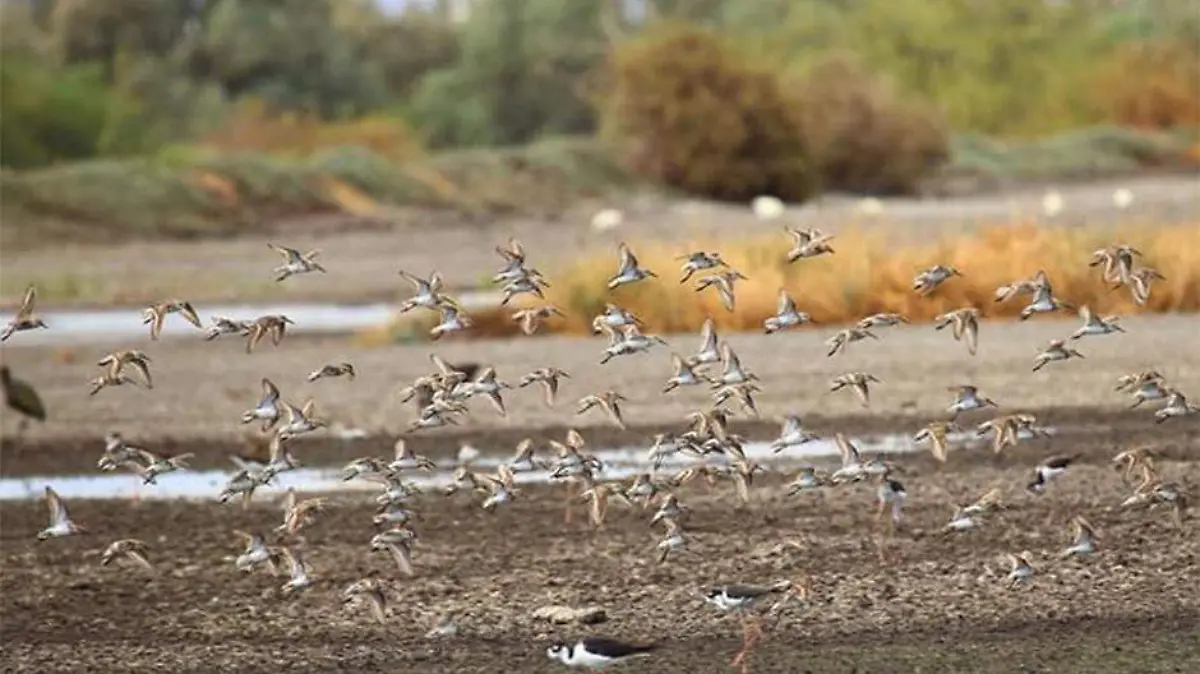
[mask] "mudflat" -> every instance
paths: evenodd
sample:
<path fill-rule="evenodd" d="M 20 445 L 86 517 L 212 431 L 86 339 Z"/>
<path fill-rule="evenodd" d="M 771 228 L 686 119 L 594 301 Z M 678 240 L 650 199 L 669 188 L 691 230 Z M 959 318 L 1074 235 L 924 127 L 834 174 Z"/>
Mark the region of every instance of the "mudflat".
<path fill-rule="evenodd" d="M 659 565 L 655 549 L 662 528 L 649 526 L 650 510 L 613 503 L 600 530 L 589 525 L 585 503 L 574 501 L 570 523 L 564 516 L 564 486 L 528 484 L 514 501 L 491 513 L 480 508 L 481 495 L 429 493 L 414 501 L 414 576 L 403 576 L 387 554 L 369 552 L 374 507 L 369 494 L 336 494 L 314 525 L 287 539 L 271 532 L 282 520 L 278 505 L 265 500 L 250 505 L 154 500 L 69 501 L 70 513 L 90 533 L 36 543 L 47 514 L 41 502 L 0 502 L 0 596 L 6 672 L 163 671 L 555 672 L 566 671 L 543 655 L 551 640 L 593 634 L 661 644 L 652 658 L 620 666 L 616 672 L 725 672 L 740 643 L 740 624 L 703 603 L 702 589 L 720 583 L 767 584 L 786 579 L 811 584 L 810 598 L 790 605 L 748 660 L 750 672 L 1191 672 L 1200 664 L 1200 546 L 1194 513 L 1180 532 L 1166 509 L 1132 510 L 1117 507 L 1132 489 L 1108 463 L 1114 449 L 1149 438 L 1164 449 L 1158 468 L 1166 479 L 1198 483 L 1196 424 L 1156 424 L 1099 410 L 1052 438 L 1027 441 L 996 458 L 989 451 L 955 450 L 943 466 L 921 455 L 896 457 L 908 495 L 901 528 L 888 537 L 874 520 L 874 487 L 864 482 L 788 497 L 782 474 L 768 473 L 755 483 L 748 506 L 737 508 L 730 483 L 690 484 L 679 490 L 689 548 Z M 280 595 L 285 579 L 262 569 L 242 574 L 232 563 L 243 547 L 232 530 L 258 531 L 303 553 L 316 584 L 294 598 Z M 1004 490 L 1004 506 L 977 530 L 943 533 L 954 503 L 968 503 L 993 486 Z M 364 577 L 378 577 L 390 590 L 387 622 L 377 625 L 366 610 L 340 601 L 343 588 Z M 146 541 L 155 572 L 98 564 L 98 553 L 113 540 L 131 537 Z M 534 609 L 549 604 L 602 607 L 608 621 L 594 626 L 555 626 L 533 618 Z M 1023 490 L 1034 465 L 1050 453 L 1078 453 L 1080 461 L 1040 496 Z M 1065 523 L 1074 514 L 1086 516 L 1102 535 L 1099 552 L 1087 558 L 1058 559 L 1071 538 Z M 1004 554 L 1031 550 L 1037 570 L 1029 585 L 1008 590 Z M 461 631 L 454 637 L 426 637 L 440 616 L 451 616 Z"/>

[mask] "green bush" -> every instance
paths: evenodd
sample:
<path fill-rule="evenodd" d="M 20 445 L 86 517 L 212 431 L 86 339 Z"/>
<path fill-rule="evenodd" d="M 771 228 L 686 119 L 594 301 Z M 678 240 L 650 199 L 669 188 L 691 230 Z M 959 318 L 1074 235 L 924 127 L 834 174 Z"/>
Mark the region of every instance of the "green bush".
<path fill-rule="evenodd" d="M 933 171 L 949 157 L 948 134 L 938 113 L 932 108 L 899 100 L 887 82 L 867 72 L 852 56 L 836 53 L 814 66 L 789 92 L 797 99 L 796 116 L 824 189 L 869 193 L 906 193 L 914 191 L 919 180 Z"/>
<path fill-rule="evenodd" d="M 663 24 L 648 31 L 644 36 L 618 46 L 612 57 L 601 108 L 603 134 L 613 147 L 619 160 L 636 174 L 697 194 L 724 200 L 747 200 L 759 194 L 772 194 L 788 200 L 801 200 L 810 194 L 813 182 L 802 137 L 773 72 L 756 67 L 710 31 L 682 24 Z"/>

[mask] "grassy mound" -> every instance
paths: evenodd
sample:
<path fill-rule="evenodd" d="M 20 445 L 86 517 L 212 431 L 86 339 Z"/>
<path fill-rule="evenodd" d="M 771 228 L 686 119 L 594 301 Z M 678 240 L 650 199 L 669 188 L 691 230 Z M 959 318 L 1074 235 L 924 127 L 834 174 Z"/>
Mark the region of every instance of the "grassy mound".
<path fill-rule="evenodd" d="M 334 146 L 301 158 L 249 152 L 215 154 L 180 148 L 151 159 L 104 160 L 72 163 L 41 170 L 0 173 L 0 205 L 5 246 L 24 247 L 65 240 L 80 242 L 128 239 L 221 237 L 256 229 L 277 218 L 323 212 L 344 212 L 365 217 L 386 215 L 388 207 L 401 205 L 451 209 L 470 213 L 543 212 L 559 210 L 577 199 L 605 194 L 629 184 L 596 143 L 588 139 L 555 139 L 519 148 L 448 152 L 400 164 L 361 146 Z"/>

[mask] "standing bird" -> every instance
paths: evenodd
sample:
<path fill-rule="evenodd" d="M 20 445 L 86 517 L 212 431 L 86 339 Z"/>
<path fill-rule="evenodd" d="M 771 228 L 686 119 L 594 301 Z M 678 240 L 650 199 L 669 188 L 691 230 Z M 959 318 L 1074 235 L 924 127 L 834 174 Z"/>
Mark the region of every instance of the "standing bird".
<path fill-rule="evenodd" d="M 547 648 L 546 654 L 549 659 L 559 662 L 569 667 L 581 667 L 596 671 L 633 658 L 648 656 L 657 649 L 657 645 L 635 645 L 600 637 L 586 637 L 573 644 L 557 641 Z"/>
<path fill-rule="evenodd" d="M 17 313 L 5 327 L 0 336 L 0 341 L 5 341 L 16 332 L 48 327 L 41 318 L 35 314 L 36 294 L 36 286 L 30 285 L 26 290 L 22 303 Z"/>
<path fill-rule="evenodd" d="M 23 434 L 30 418 L 44 423 L 47 417 L 46 411 L 42 401 L 35 388 L 27 382 L 12 376 L 10 368 L 6 365 L 0 365 L 0 387 L 2 387 L 6 406 L 21 415 L 17 430 L 18 435 Z"/>
<path fill-rule="evenodd" d="M 274 244 L 269 242 L 268 247 L 281 255 L 284 260 L 284 265 L 272 269 L 276 282 L 281 282 L 291 276 L 318 271 L 322 273 L 327 272 L 316 260 L 321 251 L 317 249 L 302 253 L 295 249 Z"/>

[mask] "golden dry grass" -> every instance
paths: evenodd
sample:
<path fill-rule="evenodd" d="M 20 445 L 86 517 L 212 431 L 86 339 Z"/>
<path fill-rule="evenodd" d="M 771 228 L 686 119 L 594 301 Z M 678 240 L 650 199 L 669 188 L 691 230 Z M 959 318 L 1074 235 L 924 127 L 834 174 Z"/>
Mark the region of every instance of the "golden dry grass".
<path fill-rule="evenodd" d="M 592 320 L 609 301 L 630 310 L 645 321 L 649 333 L 670 333 L 697 330 L 706 316 L 712 316 L 718 327 L 728 331 L 762 330 L 763 319 L 774 314 L 780 288 L 788 289 L 801 311 L 809 312 L 819 325 L 850 323 L 876 312 L 898 312 L 912 321 L 926 321 L 943 312 L 967 306 L 978 306 L 985 316 L 1016 316 L 1026 303 L 1020 298 L 994 303 L 995 288 L 1046 270 L 1057 296 L 1076 305 L 1087 304 L 1098 312 L 1119 314 L 1149 312 L 1194 311 L 1200 309 L 1200 224 L 1106 228 L 1038 227 L 1032 224 L 987 226 L 974 232 L 919 245 L 892 242 L 882 228 L 842 230 L 832 242 L 836 254 L 787 264 L 785 257 L 792 240 L 785 234 L 718 246 L 709 241 L 688 241 L 670 245 L 629 241 L 642 266 L 655 271 L 660 277 L 608 292 L 605 280 L 617 271 L 617 251 L 606 251 L 578 261 L 549 275 L 552 285 L 545 298 L 569 315 L 546 325 L 547 331 L 587 334 Z M 1130 245 L 1145 253 L 1138 263 L 1157 269 L 1167 279 L 1155 282 L 1148 305 L 1137 307 L 1128 288 L 1116 289 L 1101 280 L 1099 267 L 1089 267 L 1092 251 L 1118 242 Z M 736 284 L 737 310 L 726 312 L 713 288 L 698 293 L 693 290 L 701 272 L 685 285 L 678 284 L 680 260 L 674 258 L 692 250 L 719 251 L 727 262 L 750 278 Z M 472 311 L 478 336 L 507 336 L 517 331 L 510 317 L 516 307 Z M 929 297 L 921 297 L 911 289 L 915 275 L 935 264 L 949 264 L 962 271 L 963 277 L 950 279 Z M 522 297 L 521 306 L 536 304 Z M 421 316 L 420 327 L 430 322 Z"/>

